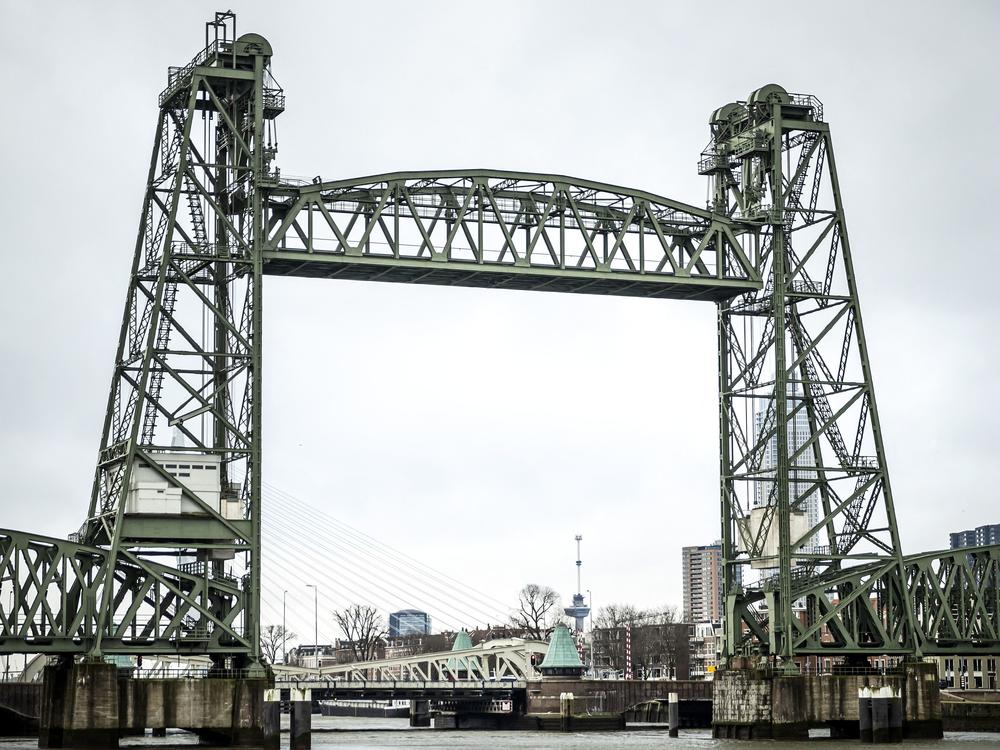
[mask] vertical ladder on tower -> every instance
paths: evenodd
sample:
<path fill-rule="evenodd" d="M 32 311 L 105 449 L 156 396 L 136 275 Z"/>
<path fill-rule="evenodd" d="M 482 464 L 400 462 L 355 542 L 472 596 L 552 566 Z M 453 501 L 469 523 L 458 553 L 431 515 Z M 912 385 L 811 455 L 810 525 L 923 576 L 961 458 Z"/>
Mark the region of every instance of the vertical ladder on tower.
<path fill-rule="evenodd" d="M 177 292 L 177 283 L 170 268 L 164 283 L 163 297 L 157 331 L 154 355 L 163 355 L 168 347 Z M 164 370 L 160 362 L 154 359 L 151 363 L 149 386 L 147 390 L 148 399 L 145 408 L 142 433 L 142 445 L 149 445 L 153 442 L 156 420 L 156 405 L 159 401 L 162 389 Z M 195 187 L 189 179 L 185 179 L 185 195 L 187 200 L 192 231 L 193 249 L 195 253 L 202 254 L 208 252 L 208 239 L 201 200 Z M 172 248 L 164 248 L 164 252 L 170 253 L 170 263 L 173 265 Z M 159 238 L 162 242 L 162 236 L 158 231 Z"/>

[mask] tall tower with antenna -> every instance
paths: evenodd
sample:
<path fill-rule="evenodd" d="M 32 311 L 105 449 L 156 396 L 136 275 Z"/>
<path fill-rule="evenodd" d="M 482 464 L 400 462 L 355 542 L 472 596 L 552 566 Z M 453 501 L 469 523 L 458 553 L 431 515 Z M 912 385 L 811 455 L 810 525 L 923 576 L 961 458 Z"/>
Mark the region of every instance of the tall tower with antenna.
<path fill-rule="evenodd" d="M 577 534 L 575 537 L 577 548 L 577 557 L 576 561 L 577 571 L 577 593 L 573 596 L 572 605 L 564 609 L 564 613 L 568 616 L 575 619 L 575 632 L 580 633 L 584 631 L 584 623 L 586 618 L 590 612 L 590 607 L 586 605 L 585 598 L 582 593 L 581 574 L 582 561 L 581 558 L 581 547 L 582 535 Z"/>

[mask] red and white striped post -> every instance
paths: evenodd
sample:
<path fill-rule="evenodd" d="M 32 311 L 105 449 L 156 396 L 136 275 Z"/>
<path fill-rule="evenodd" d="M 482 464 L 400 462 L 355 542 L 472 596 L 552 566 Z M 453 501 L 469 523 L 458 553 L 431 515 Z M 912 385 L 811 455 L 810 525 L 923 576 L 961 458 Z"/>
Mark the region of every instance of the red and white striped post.
<path fill-rule="evenodd" d="M 626 628 L 625 637 L 625 675 L 625 679 L 629 680 L 633 679 L 632 664 L 632 653 L 631 632 L 631 628 L 630 626 Z"/>

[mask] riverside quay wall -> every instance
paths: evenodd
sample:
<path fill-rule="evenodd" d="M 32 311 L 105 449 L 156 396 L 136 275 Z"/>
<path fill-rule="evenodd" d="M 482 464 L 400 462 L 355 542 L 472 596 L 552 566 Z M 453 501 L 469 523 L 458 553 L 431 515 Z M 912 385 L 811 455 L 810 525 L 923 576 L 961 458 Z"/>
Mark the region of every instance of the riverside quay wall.
<path fill-rule="evenodd" d="M 713 736 L 717 738 L 750 739 L 788 738 L 806 739 L 809 729 L 827 727 L 834 738 L 856 738 L 860 736 L 859 691 L 864 688 L 892 687 L 903 697 L 903 735 L 908 738 L 939 738 L 943 735 L 941 702 L 936 665 L 927 663 L 907 663 L 899 672 L 884 674 L 787 675 L 750 670 L 717 671 L 714 681 L 713 710 Z"/>
<path fill-rule="evenodd" d="M 558 713 L 560 709 L 560 694 L 573 693 L 576 710 L 581 711 L 622 714 L 639 705 L 656 700 L 667 701 L 670 693 L 678 693 L 680 701 L 699 700 L 712 701 L 713 688 L 712 681 L 624 680 L 554 679 L 528 681 L 527 714 Z"/>

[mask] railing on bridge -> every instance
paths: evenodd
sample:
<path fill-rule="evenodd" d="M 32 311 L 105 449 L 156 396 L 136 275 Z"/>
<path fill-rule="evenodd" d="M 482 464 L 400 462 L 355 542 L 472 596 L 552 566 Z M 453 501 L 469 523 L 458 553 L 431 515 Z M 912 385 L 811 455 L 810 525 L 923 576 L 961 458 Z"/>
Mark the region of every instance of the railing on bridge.
<path fill-rule="evenodd" d="M 274 667 L 276 679 L 289 682 L 404 682 L 408 681 L 431 682 L 452 682 L 465 681 L 493 683 L 537 678 L 538 674 L 535 664 L 540 662 L 548 647 L 547 642 L 514 638 L 486 642 L 474 648 L 412 655 L 387 659 L 311 668 L 280 665 Z"/>
<path fill-rule="evenodd" d="M 95 641 L 100 627 L 103 633 L 102 651 L 107 654 L 198 654 L 244 650 L 248 646 L 239 621 L 246 597 L 245 590 L 230 579 L 204 577 L 147 560 L 123 550 L 113 562 L 106 549 L 0 528 L 0 653 L 85 653 Z M 101 627 L 96 613 L 99 598 L 106 584 L 112 586 L 114 611 Z M 2 603 L 13 600 L 18 604 L 10 610 Z"/>
<path fill-rule="evenodd" d="M 726 217 L 649 193 L 564 176 L 479 170 L 447 172 L 395 173 L 349 180 L 301 185 L 287 181 L 269 190 L 265 274 L 589 293 L 696 299 L 724 299 L 762 287 L 752 242 L 739 236 L 745 230 Z"/>

